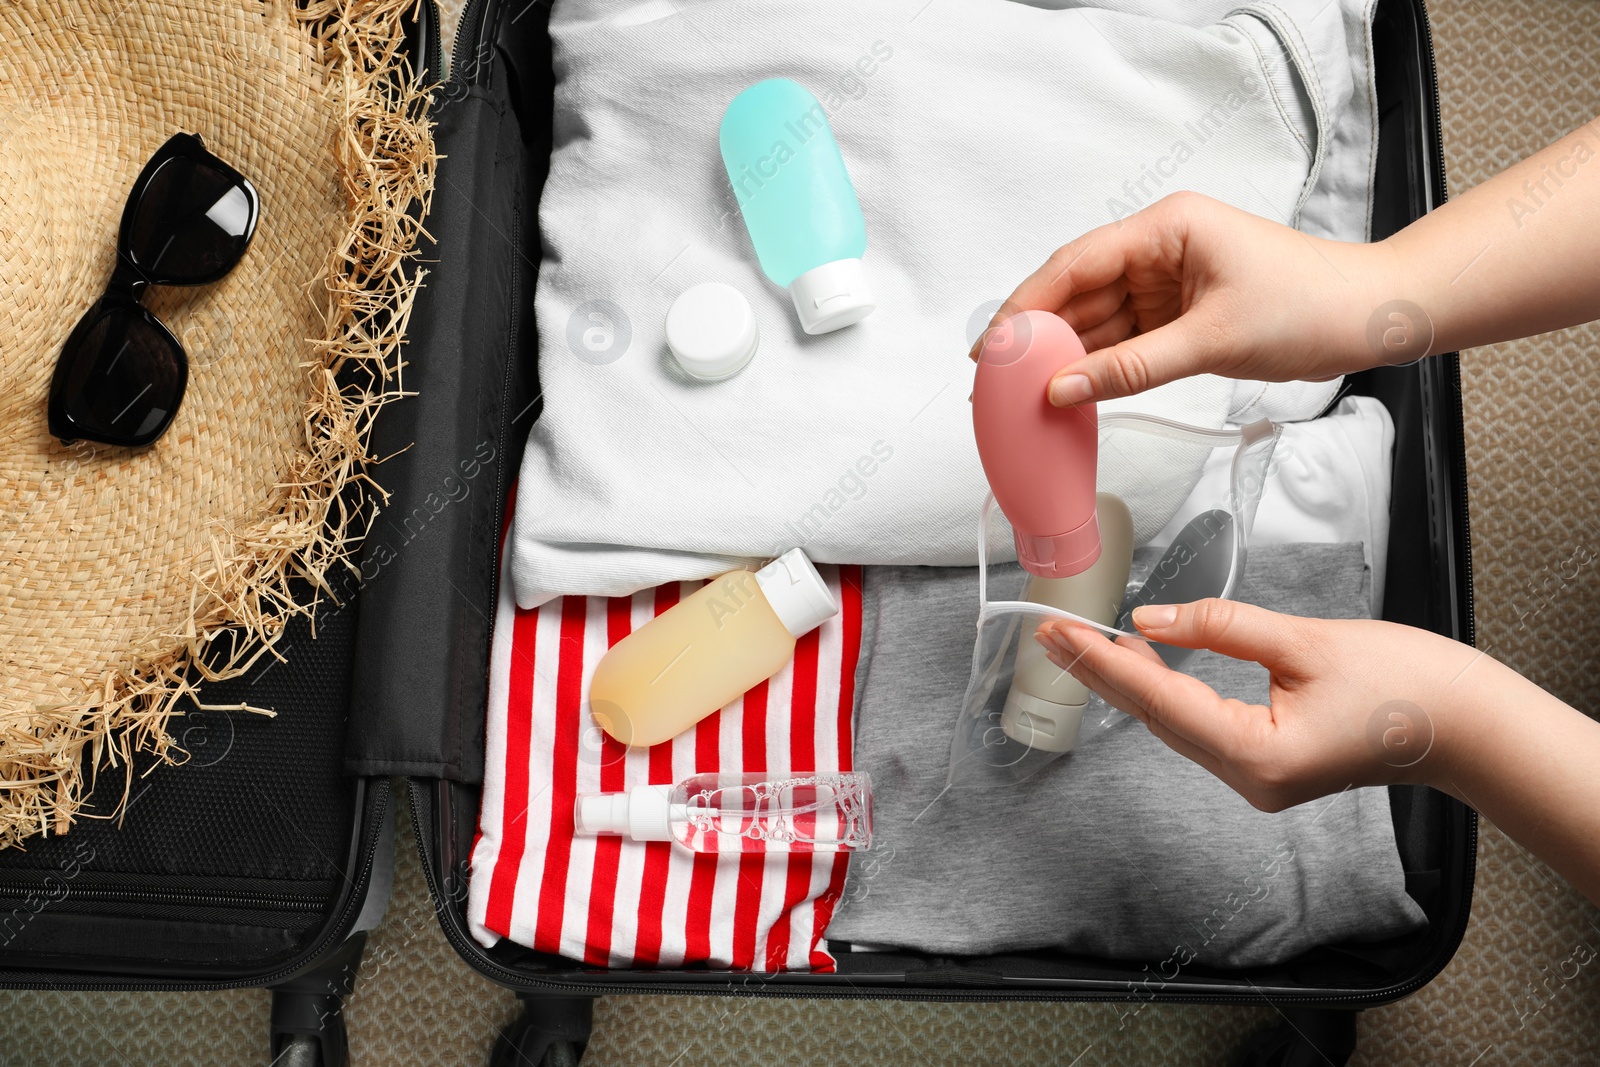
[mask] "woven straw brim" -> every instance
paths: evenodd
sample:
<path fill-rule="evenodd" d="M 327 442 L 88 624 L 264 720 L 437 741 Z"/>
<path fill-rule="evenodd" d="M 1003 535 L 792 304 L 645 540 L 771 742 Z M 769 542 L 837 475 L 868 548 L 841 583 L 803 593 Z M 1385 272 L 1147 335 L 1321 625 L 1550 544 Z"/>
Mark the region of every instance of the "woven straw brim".
<path fill-rule="evenodd" d="M 416 281 L 404 272 L 431 187 L 433 154 L 421 90 L 400 55 L 402 14 L 416 0 L 327 0 L 302 7 L 274 0 L 8 1 L 0 6 L 0 517 L 0 846 L 68 828 L 96 771 L 122 770 L 82 814 L 115 814 L 135 750 L 181 762 L 166 721 L 198 680 L 237 675 L 272 646 L 289 615 L 315 607 L 312 598 L 290 596 L 290 577 L 310 578 L 313 588 L 354 549 L 371 509 L 346 505 L 363 488 L 367 431 L 376 408 L 398 392 L 398 350 Z M 150 290 L 144 302 L 184 343 L 191 364 L 187 395 L 169 431 L 146 450 L 59 444 L 46 430 L 45 407 L 52 370 L 65 337 L 110 279 L 121 211 L 135 176 L 157 147 L 178 130 L 200 134 L 210 149 L 250 178 L 262 197 L 260 225 L 244 260 L 224 280 L 204 287 Z M 332 376 L 353 359 L 367 365 L 340 389 Z"/>

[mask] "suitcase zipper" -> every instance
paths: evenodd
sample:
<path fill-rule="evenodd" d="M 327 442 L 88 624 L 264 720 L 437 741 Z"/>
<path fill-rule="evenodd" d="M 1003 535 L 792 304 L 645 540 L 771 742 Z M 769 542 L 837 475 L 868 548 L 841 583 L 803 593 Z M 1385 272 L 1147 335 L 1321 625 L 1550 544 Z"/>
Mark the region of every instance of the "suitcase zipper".
<path fill-rule="evenodd" d="M 436 879 L 429 827 L 423 824 L 422 806 L 434 807 L 419 781 L 408 779 L 412 827 L 420 851 L 424 876 L 443 931 L 448 941 L 476 970 L 497 983 L 517 990 L 538 990 L 590 996 L 648 993 L 771 996 L 805 999 L 850 998 L 937 1002 L 964 1002 L 993 1000 L 1050 1002 L 1073 1001 L 1200 1003 L 1246 1005 L 1268 1003 L 1344 1006 L 1397 1000 L 1422 987 L 1438 972 L 1434 971 L 1395 987 L 1340 996 L 1257 989 L 1250 993 L 1179 991 L 1169 992 L 1129 981 L 1120 989 L 1074 987 L 1082 979 L 1020 979 L 985 973 L 947 975 L 940 979 L 954 985 L 969 984 L 970 992 L 905 988 L 916 976 L 810 976 L 801 971 L 771 979 L 756 972 L 710 972 L 702 983 L 638 977 L 638 972 L 618 972 L 619 980 L 603 984 L 534 976 L 506 968 L 488 957 L 483 948 L 463 932 Z M 1059 990 L 1027 989 L 1003 990 L 1009 982 L 1060 983 Z"/>
<path fill-rule="evenodd" d="M 477 67 L 477 59 L 474 55 L 467 72 L 461 72 L 458 60 L 463 40 L 471 33 L 475 33 L 475 28 L 481 20 L 481 11 L 484 6 L 484 0 L 467 0 L 461 11 L 451 45 L 446 82 L 455 81 L 460 78 L 465 85 L 468 73 Z"/>
<path fill-rule="evenodd" d="M 491 516 L 503 528 L 506 504 L 505 497 L 510 474 L 509 466 L 511 423 L 509 408 L 513 398 L 512 391 L 514 361 L 521 357 L 516 349 L 519 330 L 519 299 L 516 295 L 520 281 L 520 230 L 521 212 L 520 207 L 513 210 L 511 239 L 514 253 L 510 265 L 513 296 L 509 303 L 508 345 L 499 404 L 498 448 L 499 461 L 496 466 Z M 499 602 L 501 575 L 498 561 L 505 546 L 496 538 L 494 561 L 489 568 L 491 575 L 488 603 L 493 606 Z M 529 404 L 530 409 L 538 400 L 536 396 Z"/>
<path fill-rule="evenodd" d="M 1470 531 L 1468 474 L 1464 438 L 1459 353 L 1448 377 L 1454 411 L 1458 447 L 1452 464 L 1456 493 L 1456 510 L 1453 516 L 1461 559 L 1464 612 L 1462 641 L 1476 647 L 1475 605 Z M 1412 0 L 1412 6 L 1426 49 L 1425 88 L 1428 92 L 1427 117 L 1432 133 L 1433 153 L 1430 176 L 1437 190 L 1440 206 L 1449 199 L 1438 88 L 1436 53 L 1431 23 L 1423 0 Z M 1467 892 L 1470 896 L 1478 846 L 1478 821 L 1474 810 L 1467 808 L 1466 813 L 1466 868 L 1468 872 Z M 1470 907 L 1462 907 L 1450 940 L 1452 956 L 1464 937 L 1470 916 Z M 1449 957 L 1398 992 L 1407 995 L 1431 981 L 1449 962 Z"/>
<path fill-rule="evenodd" d="M 430 17 L 430 38 L 432 63 L 436 70 L 436 80 L 441 82 L 448 79 L 449 68 L 453 61 L 453 56 L 444 56 L 442 52 L 442 33 L 440 8 L 436 0 L 425 0 Z"/>
<path fill-rule="evenodd" d="M 69 895 L 74 900 L 138 903 L 177 904 L 203 908 L 302 911 L 319 911 L 326 906 L 327 897 L 302 894 L 258 894 L 81 887 L 74 886 Z M 41 892 L 40 887 L 14 884 L 0 884 L 0 899 L 23 899 Z"/>
<path fill-rule="evenodd" d="M 1463 438 L 1461 449 L 1457 449 L 1452 466 L 1456 484 L 1455 532 L 1460 541 L 1462 574 L 1461 586 L 1464 603 L 1464 642 L 1476 647 L 1475 604 L 1469 510 L 1468 470 Z M 1432 176 L 1438 190 L 1439 206 L 1449 200 L 1441 118 L 1438 96 L 1435 47 L 1429 18 L 1422 0 L 1415 0 L 1418 21 L 1426 44 L 1427 62 L 1426 74 L 1432 89 L 1428 109 L 1433 141 Z M 1459 354 L 1447 383 L 1451 389 L 1457 425 L 1461 424 L 1463 418 Z"/>

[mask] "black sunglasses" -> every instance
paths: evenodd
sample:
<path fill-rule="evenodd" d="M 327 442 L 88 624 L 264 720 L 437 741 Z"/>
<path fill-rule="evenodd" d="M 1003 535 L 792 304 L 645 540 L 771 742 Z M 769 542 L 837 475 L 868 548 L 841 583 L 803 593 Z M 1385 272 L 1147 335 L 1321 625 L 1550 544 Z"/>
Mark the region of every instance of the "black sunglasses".
<path fill-rule="evenodd" d="M 189 366 L 183 346 L 166 326 L 139 302 L 146 286 L 190 286 L 215 282 L 237 266 L 250 242 L 259 216 L 259 195 L 247 179 L 206 150 L 199 136 L 178 132 L 148 161 L 131 189 L 121 220 L 115 269 L 106 292 L 79 321 L 63 347 L 53 375 L 48 402 L 49 432 L 65 443 L 83 439 L 119 446 L 144 446 L 156 440 L 169 426 L 185 393 Z"/>

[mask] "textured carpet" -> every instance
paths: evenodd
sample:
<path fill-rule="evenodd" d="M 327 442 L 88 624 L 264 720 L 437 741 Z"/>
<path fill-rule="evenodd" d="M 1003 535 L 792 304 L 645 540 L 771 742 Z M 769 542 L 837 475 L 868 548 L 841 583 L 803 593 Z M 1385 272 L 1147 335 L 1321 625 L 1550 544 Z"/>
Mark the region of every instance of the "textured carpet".
<path fill-rule="evenodd" d="M 1593 649 L 1600 646 L 1600 596 L 1592 569 L 1566 581 L 1574 551 L 1600 542 L 1600 422 L 1591 377 L 1600 354 L 1600 329 L 1591 326 L 1466 354 L 1465 387 L 1479 643 L 1564 699 L 1592 712 L 1600 694 Z M 1135 1015 L 1105 1004 L 962 1006 L 868 1001 L 761 1001 L 718 998 L 610 998 L 600 1001 L 586 1065 L 862 1062 L 911 1065 L 998 1062 L 1221 1064 L 1240 1037 L 1277 1019 L 1272 1008 L 1147 1008 Z M 1484 826 L 1471 924 L 1460 952 L 1440 977 L 1406 1001 L 1362 1014 L 1356 1064 L 1523 1065 L 1600 1063 L 1600 956 L 1580 968 L 1564 964 L 1574 952 L 1600 953 L 1600 912 L 1492 827 Z M 1451 189 L 1459 192 L 1600 113 L 1600 5 L 1576 0 L 1451 0 L 1433 5 Z M 435 925 L 404 816 L 395 889 L 384 924 L 373 936 L 346 1014 L 355 1064 L 483 1064 L 496 1030 L 515 1018 L 516 1000 L 463 965 Z M 3 993 L 0 1064 L 257 1064 L 266 1062 L 267 996 L 247 991 L 214 995 Z"/>

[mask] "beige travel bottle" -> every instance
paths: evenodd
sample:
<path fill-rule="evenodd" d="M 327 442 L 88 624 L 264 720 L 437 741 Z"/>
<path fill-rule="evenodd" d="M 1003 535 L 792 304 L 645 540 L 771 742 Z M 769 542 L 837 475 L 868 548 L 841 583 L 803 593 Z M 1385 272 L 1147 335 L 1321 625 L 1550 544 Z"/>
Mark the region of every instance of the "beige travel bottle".
<path fill-rule="evenodd" d="M 838 607 L 826 583 L 800 549 L 792 549 L 758 571 L 737 570 L 715 579 L 610 648 L 596 668 L 590 687 L 590 710 L 596 724 L 618 742 L 647 747 L 672 738 L 782 669 L 792 658 L 797 639 L 837 613 Z"/>
<path fill-rule="evenodd" d="M 1090 693 L 1068 673 L 1053 665 L 1031 633 L 1025 633 L 1019 643 L 1013 680 L 1002 712 L 1001 729 L 1010 738 L 1040 751 L 1057 753 L 1074 748 Z M 1131 514 L 1119 497 L 1104 492 L 1095 494 L 1101 542 L 1101 555 L 1087 570 L 1069 577 L 1053 579 L 1030 575 L 1023 599 L 1068 611 L 1107 625 L 1115 625 L 1125 593 L 1131 566 L 1133 534 Z"/>

